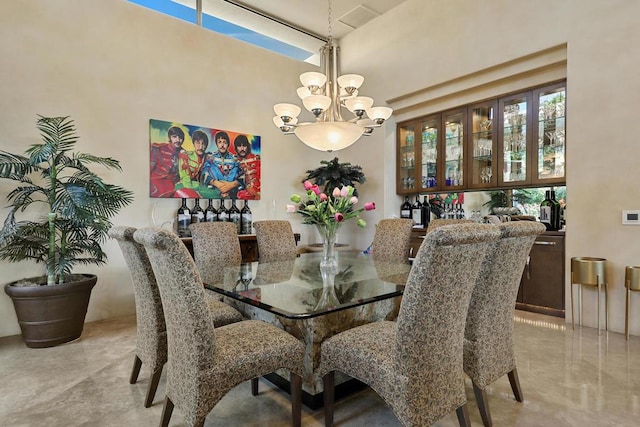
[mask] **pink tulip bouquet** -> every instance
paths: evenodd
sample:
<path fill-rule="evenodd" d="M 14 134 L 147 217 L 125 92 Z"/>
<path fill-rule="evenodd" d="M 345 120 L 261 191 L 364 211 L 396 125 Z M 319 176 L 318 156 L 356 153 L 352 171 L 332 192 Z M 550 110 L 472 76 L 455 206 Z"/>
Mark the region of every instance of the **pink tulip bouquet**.
<path fill-rule="evenodd" d="M 318 186 L 309 181 L 305 181 L 304 186 L 308 200 L 303 201 L 302 197 L 296 193 L 291 196 L 290 200 L 299 205 L 287 205 L 287 211 L 300 213 L 304 218 L 303 223 L 328 228 L 334 232 L 344 222 L 352 218 L 356 218 L 358 227 L 366 227 L 366 222 L 360 217 L 360 213 L 364 211 L 370 211 L 375 209 L 375 202 L 366 202 L 362 208 L 353 209 L 358 202 L 358 198 L 353 195 L 354 190 L 352 186 L 344 186 L 339 190 L 336 186 L 331 195 L 323 194 Z"/>

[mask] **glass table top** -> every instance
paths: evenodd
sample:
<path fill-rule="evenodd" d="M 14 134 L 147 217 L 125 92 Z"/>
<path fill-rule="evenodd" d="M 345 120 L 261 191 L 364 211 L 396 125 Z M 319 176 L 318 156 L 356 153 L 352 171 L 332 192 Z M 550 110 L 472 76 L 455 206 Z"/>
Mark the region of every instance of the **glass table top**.
<path fill-rule="evenodd" d="M 309 318 L 402 295 L 410 268 L 410 264 L 404 264 L 375 261 L 370 256 L 359 253 L 341 252 L 337 255 L 338 267 L 334 279 L 334 286 L 324 286 L 319 266 L 322 254 L 316 253 L 302 254 L 294 260 L 266 263 L 257 262 L 225 267 L 225 269 L 216 273 L 216 277 L 202 277 L 205 287 L 226 296 L 261 308 L 278 315 L 294 319 Z"/>

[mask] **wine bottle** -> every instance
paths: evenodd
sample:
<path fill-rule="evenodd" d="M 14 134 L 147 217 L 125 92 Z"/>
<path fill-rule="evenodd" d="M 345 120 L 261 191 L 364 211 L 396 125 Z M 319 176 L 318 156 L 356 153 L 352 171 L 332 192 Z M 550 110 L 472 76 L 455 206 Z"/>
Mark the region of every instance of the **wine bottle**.
<path fill-rule="evenodd" d="M 423 196 L 423 201 L 421 207 L 421 223 L 423 227 L 428 227 L 430 220 L 430 207 L 428 197 L 427 195 Z"/>
<path fill-rule="evenodd" d="M 556 231 L 560 230 L 561 226 L 561 208 L 560 203 L 556 200 L 555 195 L 555 190 L 551 186 L 550 192 L 550 196 L 551 200 L 554 205 L 553 215 L 552 217 L 553 221 L 552 222 L 553 230 Z"/>
<path fill-rule="evenodd" d="M 191 211 L 191 223 L 198 223 L 203 222 L 205 217 L 204 212 L 204 211 L 201 207 L 199 202 L 199 198 L 196 198 L 195 201 L 193 208 Z"/>
<path fill-rule="evenodd" d="M 189 237 L 190 233 L 188 228 L 191 221 L 191 213 L 188 207 L 186 198 L 182 198 L 182 203 L 177 212 L 177 224 L 178 235 L 181 237 Z"/>
<path fill-rule="evenodd" d="M 216 222 L 218 219 L 218 212 L 213 205 L 213 200 L 209 198 L 209 203 L 206 209 L 205 210 L 205 221 L 208 222 Z"/>
<path fill-rule="evenodd" d="M 412 217 L 414 221 L 414 225 L 417 227 L 423 227 L 421 211 L 422 205 L 419 200 L 419 196 L 416 196 L 415 202 L 412 206 Z"/>
<path fill-rule="evenodd" d="M 223 197 L 221 200 L 220 206 L 218 210 L 218 220 L 222 222 L 228 222 L 229 220 L 229 212 L 226 207 L 225 204 L 225 200 Z"/>
<path fill-rule="evenodd" d="M 232 204 L 229 210 L 229 221 L 233 223 L 236 227 L 236 230 L 237 234 L 241 234 L 241 214 L 239 209 L 236 204 L 236 198 L 232 199 Z"/>
<path fill-rule="evenodd" d="M 461 202 L 458 206 L 458 215 L 459 219 L 466 219 L 466 214 L 464 210 L 463 205 Z"/>
<path fill-rule="evenodd" d="M 248 201 L 244 199 L 244 205 L 241 211 L 241 234 L 251 234 L 252 230 L 252 213 L 248 205 Z"/>
<path fill-rule="evenodd" d="M 559 203 L 555 201 L 555 191 L 551 190 L 545 190 L 545 199 L 541 202 L 540 209 L 540 222 L 546 226 L 547 230 L 554 231 L 559 230 L 559 207 Z"/>
<path fill-rule="evenodd" d="M 405 196 L 405 198 L 404 202 L 401 206 L 400 215 L 401 218 L 406 218 L 411 219 L 412 217 L 412 207 L 408 196 Z"/>

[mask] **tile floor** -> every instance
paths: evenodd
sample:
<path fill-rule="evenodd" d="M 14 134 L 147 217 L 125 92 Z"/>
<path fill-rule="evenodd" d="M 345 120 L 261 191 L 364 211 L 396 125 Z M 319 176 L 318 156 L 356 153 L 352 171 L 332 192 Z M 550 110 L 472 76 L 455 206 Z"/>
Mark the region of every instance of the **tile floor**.
<path fill-rule="evenodd" d="M 521 404 L 514 400 L 506 375 L 488 389 L 494 426 L 640 426 L 640 337 L 633 337 L 627 342 L 620 333 L 604 333 L 599 337 L 595 328 L 572 329 L 561 319 L 517 311 L 515 318 L 518 371 L 525 399 Z M 143 403 L 150 373 L 143 366 L 138 383 L 133 385 L 128 384 L 135 345 L 135 316 L 128 316 L 106 321 L 88 323 L 81 338 L 75 342 L 47 349 L 28 349 L 18 336 L 0 338 L 0 426 L 24 427 L 31 426 L 156 426 L 159 422 L 165 385 L 163 376 L 153 406 L 145 409 Z M 249 382 L 237 386 L 212 410 L 206 421 L 206 426 L 289 426 L 290 408 L 288 396 L 261 379 L 259 396 L 251 396 Z M 368 389 L 336 403 L 336 426 L 398 426 L 397 419 L 376 394 Z M 303 425 L 313 427 L 324 426 L 322 410 L 312 411 L 303 406 Z M 467 393 L 473 426 L 482 426 L 470 384 L 467 380 Z M 435 425 L 441 427 L 458 425 L 453 412 Z M 171 426 L 185 426 L 177 408 L 171 420 Z"/>

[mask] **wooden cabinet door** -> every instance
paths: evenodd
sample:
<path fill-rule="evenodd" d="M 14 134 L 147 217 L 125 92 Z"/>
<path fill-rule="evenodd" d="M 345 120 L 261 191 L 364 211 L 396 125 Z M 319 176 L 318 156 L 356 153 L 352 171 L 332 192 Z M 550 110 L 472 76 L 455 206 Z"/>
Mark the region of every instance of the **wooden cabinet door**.
<path fill-rule="evenodd" d="M 499 104 L 498 169 L 498 185 L 504 187 L 531 184 L 531 167 L 532 163 L 530 149 L 532 137 L 531 126 L 531 92 L 525 92 L 500 99 Z"/>
<path fill-rule="evenodd" d="M 451 191 L 464 189 L 466 184 L 465 169 L 466 148 L 467 108 L 460 108 L 455 110 L 449 111 L 442 113 L 442 134 L 439 156 L 441 160 L 440 165 L 440 182 L 438 188 L 445 191 Z"/>
<path fill-rule="evenodd" d="M 566 81 L 539 89 L 533 91 L 533 157 L 532 182 L 537 184 L 546 185 L 557 183 L 564 183 L 566 179 L 565 160 L 566 144 L 565 140 L 566 132 Z"/>
<path fill-rule="evenodd" d="M 416 183 L 417 171 L 416 161 L 419 161 L 419 144 L 416 143 L 416 122 L 412 121 L 399 124 L 397 128 L 397 156 L 396 175 L 397 194 L 409 194 L 417 192 L 419 184 Z"/>
<path fill-rule="evenodd" d="M 468 134 L 467 157 L 467 167 L 465 184 L 467 188 L 479 189 L 496 187 L 498 178 L 497 153 L 498 153 L 497 144 L 498 127 L 497 124 L 497 100 L 470 105 L 469 110 Z"/>
<path fill-rule="evenodd" d="M 531 250 L 529 263 L 524 272 L 521 284 L 521 302 L 525 304 L 549 308 L 557 310 L 564 310 L 564 236 L 552 236 L 542 235 L 537 238 Z"/>

